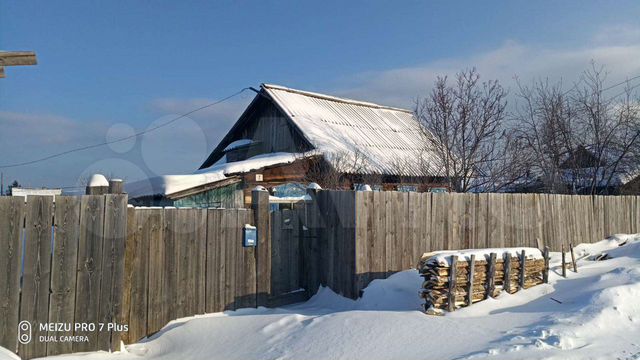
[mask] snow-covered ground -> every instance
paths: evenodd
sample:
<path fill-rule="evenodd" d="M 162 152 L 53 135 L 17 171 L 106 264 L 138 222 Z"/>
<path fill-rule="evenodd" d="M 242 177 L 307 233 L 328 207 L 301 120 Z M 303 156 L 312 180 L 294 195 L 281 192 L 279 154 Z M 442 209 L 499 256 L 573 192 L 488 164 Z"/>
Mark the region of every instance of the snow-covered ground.
<path fill-rule="evenodd" d="M 77 354 L 56 358 L 84 360 L 170 359 L 462 359 L 487 357 L 505 359 L 640 359 L 640 236 L 620 235 L 596 244 L 580 245 L 576 248 L 579 266 L 578 273 L 568 272 L 568 279 L 558 276 L 559 253 L 552 254 L 552 271 L 549 284 L 542 285 L 511 295 L 505 294 L 440 317 L 424 315 L 420 310 L 422 301 L 417 295 L 422 280 L 415 270 L 398 273 L 385 280 L 376 280 L 365 290 L 363 298 L 357 301 L 346 299 L 325 288 L 305 303 L 278 309 L 246 309 L 179 320 L 169 324 L 158 334 L 137 344 L 129 345 L 121 352 L 112 354 L 102 353 Z M 602 261 L 590 261 L 588 254 L 597 254 L 605 250 L 612 259 Z M 13 359 L 12 355 L 0 353 L 0 359 Z"/>

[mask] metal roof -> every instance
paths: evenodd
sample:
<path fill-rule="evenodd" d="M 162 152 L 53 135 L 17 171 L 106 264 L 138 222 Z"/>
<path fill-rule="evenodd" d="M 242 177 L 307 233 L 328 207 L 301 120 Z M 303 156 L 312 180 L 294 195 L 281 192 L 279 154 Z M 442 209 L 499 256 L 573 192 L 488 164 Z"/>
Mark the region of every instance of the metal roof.
<path fill-rule="evenodd" d="M 346 172 L 410 176 L 436 176 L 441 174 L 437 155 L 428 148 L 424 130 L 414 116 L 412 111 L 359 101 L 292 89 L 275 85 L 263 84 L 262 88 L 301 131 L 305 137 L 337 170 Z"/>

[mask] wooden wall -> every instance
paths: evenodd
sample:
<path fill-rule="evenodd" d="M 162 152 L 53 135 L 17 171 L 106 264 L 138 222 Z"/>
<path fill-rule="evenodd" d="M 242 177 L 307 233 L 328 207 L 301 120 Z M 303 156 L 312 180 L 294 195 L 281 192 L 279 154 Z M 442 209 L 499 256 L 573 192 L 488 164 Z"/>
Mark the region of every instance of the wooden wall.
<path fill-rule="evenodd" d="M 616 233 L 640 233 L 640 197 L 628 196 L 597 196 L 530 194 L 446 194 L 387 192 L 356 192 L 355 197 L 355 255 L 355 293 L 364 288 L 371 280 L 414 267 L 423 253 L 437 250 L 523 246 L 538 247 L 538 240 L 553 251 L 560 251 L 562 245 L 596 242 Z"/>

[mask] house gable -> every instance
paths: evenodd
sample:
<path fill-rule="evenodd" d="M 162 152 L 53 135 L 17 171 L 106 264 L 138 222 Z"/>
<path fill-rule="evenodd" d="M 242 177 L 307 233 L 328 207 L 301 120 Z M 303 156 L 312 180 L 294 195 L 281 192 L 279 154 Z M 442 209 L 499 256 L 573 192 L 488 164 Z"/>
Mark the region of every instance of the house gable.
<path fill-rule="evenodd" d="M 202 169 L 209 167 L 226 155 L 228 156 L 227 161 L 241 161 L 260 154 L 281 152 L 296 153 L 304 152 L 314 149 L 311 145 L 301 134 L 299 130 L 282 111 L 266 95 L 260 92 L 232 128 L 200 167 Z M 251 140 L 232 149 L 226 148 L 231 144 L 239 140 Z"/>

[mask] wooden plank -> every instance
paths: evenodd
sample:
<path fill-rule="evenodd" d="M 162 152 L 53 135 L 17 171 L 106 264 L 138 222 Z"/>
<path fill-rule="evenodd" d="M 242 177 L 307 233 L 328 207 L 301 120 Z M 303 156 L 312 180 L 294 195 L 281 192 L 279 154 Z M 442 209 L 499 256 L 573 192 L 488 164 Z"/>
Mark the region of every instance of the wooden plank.
<path fill-rule="evenodd" d="M 371 222 L 368 209 L 370 202 L 368 195 L 373 193 L 358 191 L 355 194 L 355 209 L 356 213 L 355 218 L 356 222 L 355 235 L 355 248 L 356 254 L 355 271 L 357 279 L 357 283 L 356 285 L 359 289 L 363 289 L 370 280 L 369 276 L 370 270 L 370 254 L 369 252 L 370 246 L 368 242 L 374 240 L 368 238 Z"/>
<path fill-rule="evenodd" d="M 495 269 L 497 253 L 490 253 L 490 257 L 488 265 L 488 278 L 487 287 L 485 295 L 485 299 L 489 298 L 488 297 L 493 295 L 495 288 Z"/>
<path fill-rule="evenodd" d="M 49 323 L 74 324 L 76 289 L 76 273 L 79 237 L 80 233 L 80 197 L 57 196 L 55 205 L 53 257 L 52 261 L 49 312 Z M 72 342 L 59 342 L 50 342 L 47 347 L 47 355 L 54 355 L 72 352 Z M 50 331 L 47 335 L 60 337 L 73 335 L 73 328 L 64 331 Z"/>
<path fill-rule="evenodd" d="M 190 272 L 194 278 L 192 283 L 195 289 L 194 294 L 194 314 L 202 314 L 206 312 L 206 283 L 207 261 L 207 256 L 208 252 L 207 247 L 207 209 L 195 209 L 195 243 L 191 250 L 191 257 L 193 260 L 190 264 Z"/>
<path fill-rule="evenodd" d="M 422 238 L 420 252 L 428 252 L 433 250 L 432 239 L 431 221 L 432 205 L 432 197 L 430 193 L 421 193 L 422 208 L 421 217 L 422 231 L 421 236 Z M 423 255 L 418 252 L 418 256 L 420 257 Z"/>
<path fill-rule="evenodd" d="M 562 245 L 561 250 L 561 257 L 562 275 L 565 279 L 566 277 L 566 257 L 565 252 L 564 245 Z"/>
<path fill-rule="evenodd" d="M 505 253 L 504 260 L 504 269 L 503 286 L 505 291 L 509 293 L 511 292 L 511 256 L 509 253 Z"/>
<path fill-rule="evenodd" d="M 28 359 L 46 355 L 46 342 L 40 342 L 38 337 L 47 335 L 46 331 L 41 331 L 39 325 L 48 322 L 50 274 L 51 259 L 52 217 L 53 198 L 46 196 L 28 196 L 26 206 L 25 233 L 24 267 L 20 313 L 20 320 L 29 322 L 32 326 L 32 340 L 28 345 L 20 344 L 18 353 L 23 358 Z"/>
<path fill-rule="evenodd" d="M 174 236 L 176 257 L 175 258 L 175 265 L 176 289 L 174 306 L 175 308 L 175 314 L 171 319 L 194 315 L 195 311 L 195 274 L 191 271 L 196 260 L 192 257 L 195 246 L 195 213 L 196 209 L 175 209 L 175 221 L 172 233 Z"/>
<path fill-rule="evenodd" d="M 519 280 L 518 287 L 519 287 L 518 291 L 524 289 L 525 278 L 526 262 L 526 251 L 522 250 L 520 257 Z"/>
<path fill-rule="evenodd" d="M 569 244 L 571 256 L 572 261 L 573 271 L 577 273 L 577 266 L 574 252 L 573 245 L 572 243 Z"/>
<path fill-rule="evenodd" d="M 222 210 L 210 209 L 207 212 L 207 237 L 206 256 L 207 260 L 206 265 L 206 312 L 209 313 L 219 312 L 224 310 L 224 283 L 226 268 L 226 264 L 223 258 L 225 251 L 225 244 L 222 240 L 221 235 L 221 228 L 220 226 Z"/>
<path fill-rule="evenodd" d="M 143 233 L 148 235 L 149 250 L 148 277 L 148 287 L 147 334 L 152 334 L 160 330 L 167 322 L 166 308 L 163 302 L 165 271 L 166 273 L 165 256 L 165 213 L 164 209 L 142 209 L 136 211 L 142 211 L 146 213 L 146 221 L 143 226 Z"/>
<path fill-rule="evenodd" d="M 102 277 L 102 250 L 104 234 L 105 196 L 90 195 L 81 197 L 80 233 L 76 284 L 76 299 L 75 322 L 99 323 L 100 282 Z M 97 346 L 97 331 L 74 330 L 74 336 L 88 336 L 89 342 L 77 342 L 73 344 L 73 351 L 78 352 L 95 350 Z"/>
<path fill-rule="evenodd" d="M 0 196 L 0 249 L 0 284 L 0 346 L 14 352 L 17 351 L 17 340 L 16 331 L 19 320 L 20 283 L 22 264 L 22 241 L 21 237 L 25 212 L 25 203 L 23 197 L 10 197 Z"/>
<path fill-rule="evenodd" d="M 450 262 L 449 274 L 448 285 L 448 300 L 447 298 L 448 310 L 450 312 L 455 311 L 455 295 L 457 272 L 456 273 L 457 263 L 457 255 L 452 255 Z"/>
<path fill-rule="evenodd" d="M 98 331 L 98 349 L 114 351 L 120 344 L 120 331 L 115 328 L 109 329 L 108 324 L 123 325 L 118 323 L 121 314 L 123 282 L 124 278 L 124 249 L 127 225 L 127 196 L 120 194 L 106 194 L 105 198 L 104 231 L 102 267 L 102 276 L 100 290 L 99 313 L 99 322 L 105 326 Z"/>
<path fill-rule="evenodd" d="M 241 244 L 236 241 L 237 217 L 237 210 L 227 209 L 222 211 L 221 220 L 221 238 L 225 245 L 225 254 L 223 260 L 225 264 L 224 299 L 223 305 L 225 310 L 235 310 L 236 308 L 235 296 L 236 292 L 236 277 L 237 249 Z"/>
<path fill-rule="evenodd" d="M 473 289 L 475 270 L 475 258 L 477 257 L 473 253 L 470 257 L 468 269 L 467 287 L 466 290 L 467 292 L 466 305 L 469 306 L 473 303 Z"/>
<path fill-rule="evenodd" d="M 373 212 L 373 236 L 374 242 L 372 245 L 372 254 L 373 270 L 376 278 L 385 278 L 387 269 L 386 266 L 386 220 L 385 205 L 386 197 L 384 192 L 374 192 L 373 195 L 374 199 Z"/>
<path fill-rule="evenodd" d="M 543 253 L 544 260 L 545 266 L 544 264 L 543 281 L 544 283 L 548 283 L 549 267 L 549 247 L 547 246 L 545 246 Z"/>
<path fill-rule="evenodd" d="M 278 210 L 271 213 L 272 234 L 271 241 L 272 239 L 271 250 L 272 256 L 271 260 L 272 264 L 272 273 L 271 277 L 272 285 L 272 293 L 275 297 L 286 292 L 284 283 L 285 273 L 283 257 L 284 245 L 284 236 L 286 233 L 286 229 L 283 229 L 282 216 L 282 211 Z"/>
<path fill-rule="evenodd" d="M 256 259 L 257 303 L 258 306 L 266 306 L 271 289 L 271 237 L 269 207 L 269 193 L 264 191 L 252 191 L 252 207 L 254 218 L 254 223 L 257 228 L 257 248 L 255 254 Z"/>
<path fill-rule="evenodd" d="M 178 302 L 178 282 L 177 273 L 179 252 L 178 245 L 179 240 L 178 229 L 178 209 L 174 208 L 164 208 L 164 234 L 163 239 L 164 247 L 164 251 L 162 283 L 162 291 L 161 295 L 162 299 L 162 319 L 163 325 L 172 320 L 176 319 Z"/>
<path fill-rule="evenodd" d="M 148 279 L 149 273 L 148 265 L 149 261 L 149 241 L 154 230 L 149 219 L 150 211 L 143 209 L 128 208 L 127 235 L 125 262 L 125 289 L 128 288 L 128 301 L 123 301 L 123 308 L 126 308 L 127 322 L 129 328 L 127 333 L 126 342 L 133 343 L 147 335 L 148 307 L 148 293 L 149 283 Z"/>
<path fill-rule="evenodd" d="M 0 65 L 5 66 L 31 65 L 36 65 L 37 61 L 35 52 L 31 51 L 0 51 Z"/>
<path fill-rule="evenodd" d="M 256 254 L 256 247 L 248 247 L 243 248 L 244 284 L 243 295 L 244 293 L 243 304 L 244 307 L 257 307 L 257 277 Z M 243 229 L 244 225 L 254 225 L 254 216 L 252 210 L 242 209 L 239 213 L 240 238 L 239 243 L 242 243 Z M 297 263 L 295 264 L 290 259 L 290 264 L 291 264 L 289 277 L 291 282 L 289 286 L 293 287 L 294 278 L 296 285 L 298 282 Z M 291 253 L 295 253 L 296 259 L 297 261 L 298 252 L 294 244 L 291 244 Z M 294 229 L 298 230 L 298 223 L 297 216 L 294 216 Z M 296 238 L 292 238 L 292 242 L 295 243 Z"/>

